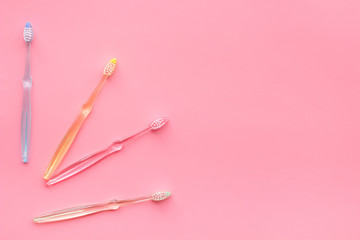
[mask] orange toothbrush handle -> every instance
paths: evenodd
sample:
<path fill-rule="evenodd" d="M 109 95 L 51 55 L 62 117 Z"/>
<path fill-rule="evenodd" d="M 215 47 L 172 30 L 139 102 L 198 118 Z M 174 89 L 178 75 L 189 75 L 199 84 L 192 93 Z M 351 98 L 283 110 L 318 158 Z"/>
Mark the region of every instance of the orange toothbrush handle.
<path fill-rule="evenodd" d="M 84 115 L 83 111 L 81 111 L 81 112 L 76 119 L 62 140 L 51 160 L 46 170 L 44 177 L 44 179 L 49 179 L 50 177 L 54 172 L 57 168 L 73 142 L 87 115 Z"/>
<path fill-rule="evenodd" d="M 90 97 L 87 102 L 83 105 L 80 113 L 66 134 L 62 140 L 51 160 L 46 170 L 43 178 L 46 180 L 50 179 L 50 178 L 57 168 L 66 154 L 82 125 L 86 118 L 90 114 L 92 107 L 92 105 L 100 91 L 107 77 L 105 74 L 103 77 Z"/>

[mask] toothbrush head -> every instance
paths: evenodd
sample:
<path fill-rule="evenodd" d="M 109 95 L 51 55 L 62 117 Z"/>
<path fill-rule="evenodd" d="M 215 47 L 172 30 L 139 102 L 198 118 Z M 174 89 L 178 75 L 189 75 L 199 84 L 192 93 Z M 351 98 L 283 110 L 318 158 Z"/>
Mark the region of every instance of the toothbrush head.
<path fill-rule="evenodd" d="M 157 192 L 152 195 L 152 200 L 155 201 L 161 201 L 166 199 L 170 197 L 171 195 L 171 193 L 169 192 Z"/>
<path fill-rule="evenodd" d="M 164 117 L 160 117 L 162 118 L 159 118 L 152 122 L 149 127 L 150 127 L 151 130 L 157 130 L 164 126 L 168 121 L 168 119 Z"/>
<path fill-rule="evenodd" d="M 33 38 L 33 30 L 32 26 L 28 21 L 24 29 L 24 34 L 23 32 L 24 39 L 26 43 L 31 43 L 31 42 Z"/>
<path fill-rule="evenodd" d="M 114 59 L 110 60 L 104 69 L 103 74 L 109 77 L 110 76 L 112 75 L 115 70 L 117 62 L 117 59 L 116 58 L 112 58 Z"/>

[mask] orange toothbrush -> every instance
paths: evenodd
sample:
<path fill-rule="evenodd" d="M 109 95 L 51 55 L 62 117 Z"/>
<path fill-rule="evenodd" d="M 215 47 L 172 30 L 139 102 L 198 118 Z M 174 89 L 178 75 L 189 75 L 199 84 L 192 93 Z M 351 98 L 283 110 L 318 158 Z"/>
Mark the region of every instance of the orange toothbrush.
<path fill-rule="evenodd" d="M 78 116 L 62 140 L 51 160 L 46 170 L 43 178 L 48 180 L 57 168 L 70 147 L 76 136 L 84 121 L 91 111 L 93 104 L 101 89 L 107 78 L 111 76 L 115 70 L 117 61 L 115 57 L 114 59 L 110 60 L 104 69 L 102 78 L 88 100 L 82 107 L 80 112 Z"/>

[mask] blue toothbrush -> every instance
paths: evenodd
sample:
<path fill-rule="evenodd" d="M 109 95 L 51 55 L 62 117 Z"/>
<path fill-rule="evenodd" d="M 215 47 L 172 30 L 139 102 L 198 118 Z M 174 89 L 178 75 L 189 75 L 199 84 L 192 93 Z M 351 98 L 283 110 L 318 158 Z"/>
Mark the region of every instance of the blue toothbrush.
<path fill-rule="evenodd" d="M 33 39 L 33 30 L 32 25 L 28 22 L 24 29 L 24 39 L 26 43 L 26 52 L 25 73 L 22 81 L 23 83 L 23 101 L 22 106 L 21 129 L 21 141 L 22 161 L 26 164 L 28 161 L 30 143 L 31 123 L 31 93 L 32 79 L 30 74 L 31 52 L 31 43 Z"/>

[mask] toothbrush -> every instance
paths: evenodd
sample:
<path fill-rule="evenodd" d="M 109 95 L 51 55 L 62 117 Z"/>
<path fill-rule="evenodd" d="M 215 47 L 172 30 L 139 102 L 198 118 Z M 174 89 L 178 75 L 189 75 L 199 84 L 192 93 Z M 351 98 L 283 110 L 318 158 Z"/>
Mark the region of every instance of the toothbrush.
<path fill-rule="evenodd" d="M 22 80 L 23 84 L 23 101 L 22 106 L 21 129 L 21 144 L 22 160 L 25 164 L 28 162 L 30 142 L 31 126 L 31 93 L 32 79 L 30 74 L 31 58 L 31 43 L 33 39 L 33 30 L 32 26 L 29 22 L 25 25 L 23 36 L 26 43 L 26 54 L 25 71 L 24 76 Z"/>
<path fill-rule="evenodd" d="M 162 117 L 154 121 L 145 129 L 123 140 L 119 140 L 115 141 L 107 148 L 86 157 L 78 161 L 64 169 L 57 174 L 45 183 L 50 186 L 62 181 L 76 174 L 81 172 L 86 169 L 110 155 L 121 150 L 124 146 L 141 136 L 148 132 L 158 130 L 166 124 L 169 119 Z"/>
<path fill-rule="evenodd" d="M 60 221 L 71 219 L 88 215 L 104 211 L 115 210 L 119 209 L 121 207 L 128 205 L 151 200 L 156 202 L 165 200 L 171 196 L 171 192 L 157 192 L 149 196 L 140 197 L 132 199 L 122 200 L 113 200 L 107 203 L 86 205 L 84 206 L 76 207 L 62 210 L 40 216 L 34 219 L 34 223 L 44 223 Z"/>
<path fill-rule="evenodd" d="M 94 102 L 107 78 L 111 76 L 115 70 L 117 61 L 115 57 L 114 59 L 110 60 L 104 69 L 102 78 L 93 92 L 86 103 L 82 107 L 80 112 L 78 116 L 66 134 L 58 147 L 49 164 L 45 172 L 44 179 L 48 180 L 57 168 L 73 142 L 79 130 L 84 122 L 86 118 L 90 113 Z"/>

